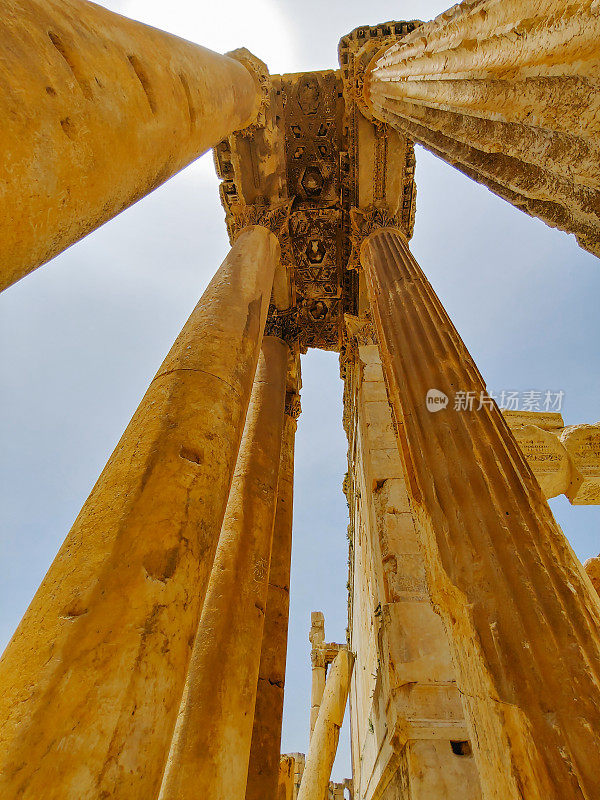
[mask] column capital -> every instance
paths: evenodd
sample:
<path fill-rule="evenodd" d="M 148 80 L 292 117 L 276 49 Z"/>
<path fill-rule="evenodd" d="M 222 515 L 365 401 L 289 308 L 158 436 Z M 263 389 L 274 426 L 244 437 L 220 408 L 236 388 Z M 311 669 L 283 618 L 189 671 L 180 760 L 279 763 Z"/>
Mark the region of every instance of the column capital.
<path fill-rule="evenodd" d="M 257 91 L 257 99 L 253 114 L 246 125 L 238 131 L 244 136 L 252 136 L 257 128 L 265 127 L 266 121 L 266 110 L 270 102 L 271 86 L 271 79 L 267 65 L 253 54 L 246 48 L 239 48 L 227 53 L 226 55 L 242 64 L 251 75 L 255 83 Z"/>
<path fill-rule="evenodd" d="M 247 205 L 242 203 L 228 206 L 227 220 L 231 241 L 235 241 L 243 230 L 250 226 L 259 225 L 268 229 L 277 236 L 281 244 L 286 245 L 289 239 L 288 222 L 293 201 L 294 199 L 271 203 L 260 201 Z"/>
<path fill-rule="evenodd" d="M 355 29 L 340 40 L 339 47 L 339 53 L 346 100 L 354 102 L 362 114 L 368 119 L 375 122 L 368 91 L 365 82 L 373 66 L 385 52 L 390 47 L 400 39 L 412 32 L 422 22 L 416 21 L 392 22 L 394 21 L 372 26 L 362 26 Z"/>
<path fill-rule="evenodd" d="M 347 269 L 361 270 L 360 254 L 362 245 L 370 235 L 382 229 L 392 229 L 400 234 L 408 241 L 406 235 L 403 231 L 400 215 L 392 212 L 386 204 L 380 203 L 365 208 L 353 207 L 350 211 L 351 228 L 350 232 L 351 246 L 351 254 L 348 262 Z"/>
<path fill-rule="evenodd" d="M 286 394 L 285 407 L 285 414 L 295 420 L 298 419 L 302 411 L 300 395 L 296 392 L 289 392 Z"/>

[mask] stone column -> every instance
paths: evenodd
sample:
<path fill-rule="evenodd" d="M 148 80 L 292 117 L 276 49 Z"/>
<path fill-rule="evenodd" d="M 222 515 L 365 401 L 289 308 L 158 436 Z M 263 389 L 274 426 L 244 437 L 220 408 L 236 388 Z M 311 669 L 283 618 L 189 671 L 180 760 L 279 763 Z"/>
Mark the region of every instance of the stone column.
<path fill-rule="evenodd" d="M 423 552 L 431 596 L 449 632 L 460 689 L 472 730 L 484 798 L 502 800 L 571 800 L 600 796 L 600 607 L 581 566 L 556 523 L 536 481 L 496 404 L 485 401 L 485 386 L 477 368 L 427 280 L 410 253 L 405 237 L 395 229 L 380 229 L 363 242 L 361 254 L 399 446 L 406 470 L 408 491 Z M 448 407 L 431 414 L 425 396 L 433 388 L 449 397 Z M 475 392 L 473 411 L 453 410 L 456 391 Z"/>
<path fill-rule="evenodd" d="M 292 755 L 281 755 L 279 764 L 278 783 L 276 795 L 266 796 L 267 800 L 271 797 L 275 800 L 294 800 L 294 787 L 295 761 Z"/>
<path fill-rule="evenodd" d="M 190 653 L 221 528 L 249 400 L 279 252 L 277 239 L 262 226 L 244 230 L 208 287 L 151 384 L 0 661 L 0 797 L 57 800 L 111 797 L 127 800 L 157 797 L 186 677 Z"/>
<path fill-rule="evenodd" d="M 280 770 L 280 759 L 288 633 L 292 539 L 295 435 L 300 408 L 298 394 L 289 393 L 286 400 L 278 489 L 263 636 L 246 791 L 246 800 L 263 800 L 276 797 Z"/>
<path fill-rule="evenodd" d="M 364 76 L 364 100 L 370 113 L 408 136 L 512 204 L 552 226 L 576 235 L 580 246 L 600 256 L 600 192 L 598 54 L 600 43 L 600 14 L 597 4 L 588 0 L 477 0 L 466 0 L 375 54 Z"/>
<path fill-rule="evenodd" d="M 215 800 L 242 800 L 245 794 L 269 579 L 270 558 L 274 524 L 283 428 L 288 347 L 282 339 L 267 335 L 263 342 L 249 410 L 221 534 L 191 659 L 187 680 L 160 795 L 160 800 L 195 800 L 200 797 Z"/>
<path fill-rule="evenodd" d="M 313 731 L 317 720 L 325 688 L 326 680 L 326 668 L 325 655 L 323 647 L 325 642 L 324 621 L 324 617 L 323 612 L 311 612 L 311 628 L 309 636 L 309 640 L 311 644 L 311 662 L 312 672 L 311 695 L 310 724 L 310 738 L 312 738 Z"/>
<path fill-rule="evenodd" d="M 598 594 L 600 595 L 600 556 L 586 560 L 585 565 L 584 564 L 586 572 Z"/>
<path fill-rule="evenodd" d="M 10 285 L 141 198 L 224 138 L 254 121 L 262 95 L 256 77 L 240 62 L 81 0 L 6 0 L 0 22 L 0 61 L 2 65 L 0 173 L 3 181 L 0 196 L 0 290 Z"/>
<path fill-rule="evenodd" d="M 349 689 L 354 657 L 345 647 L 339 650 L 330 668 L 318 718 L 311 739 L 297 800 L 322 800 L 326 797 L 333 764 L 336 754 L 340 730 L 343 720 Z"/>

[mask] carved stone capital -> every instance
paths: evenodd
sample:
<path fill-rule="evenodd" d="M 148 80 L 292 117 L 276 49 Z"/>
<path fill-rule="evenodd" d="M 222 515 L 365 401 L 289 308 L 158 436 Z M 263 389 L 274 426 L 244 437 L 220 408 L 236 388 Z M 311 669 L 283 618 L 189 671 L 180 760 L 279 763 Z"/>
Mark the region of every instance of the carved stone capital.
<path fill-rule="evenodd" d="M 375 327 L 370 315 L 367 314 L 359 316 L 345 314 L 344 319 L 348 338 L 355 341 L 359 345 L 372 345 L 377 344 L 377 337 Z"/>
<path fill-rule="evenodd" d="M 250 205 L 239 204 L 229 206 L 227 220 L 231 242 L 235 241 L 245 227 L 255 225 L 260 225 L 269 229 L 277 236 L 282 246 L 282 255 L 287 235 L 287 225 L 293 200 L 287 200 L 277 204 L 266 204 L 258 203 Z"/>
<path fill-rule="evenodd" d="M 285 414 L 296 420 L 298 419 L 301 413 L 301 404 L 300 395 L 295 392 L 287 392 L 285 400 Z"/>
<path fill-rule="evenodd" d="M 299 328 L 297 308 L 293 307 L 288 310 L 283 311 L 279 311 L 272 305 L 269 310 L 265 327 L 264 336 L 268 335 L 275 336 L 283 340 L 293 349 L 298 340 L 299 332 Z"/>
<path fill-rule="evenodd" d="M 408 21 L 402 22 L 392 21 L 375 26 L 363 26 L 356 29 L 341 39 L 339 46 L 339 54 L 344 82 L 344 90 L 346 101 L 354 103 L 365 117 L 375 122 L 368 99 L 368 94 L 365 90 L 365 76 L 369 73 L 369 68 L 385 50 L 411 32 L 421 23 L 417 21 Z"/>
<path fill-rule="evenodd" d="M 403 231 L 402 221 L 398 215 L 392 214 L 384 205 L 372 206 L 365 209 L 353 207 L 350 211 L 350 218 L 351 224 L 350 237 L 352 246 L 351 253 L 347 266 L 348 269 L 360 270 L 360 248 L 365 238 L 377 229 L 384 228 L 395 228 Z"/>
<path fill-rule="evenodd" d="M 271 84 L 271 80 L 267 65 L 245 48 L 240 48 L 229 52 L 226 55 L 238 61 L 250 72 L 254 79 L 259 97 L 255 113 L 255 117 L 251 123 L 239 132 L 244 136 L 253 136 L 255 130 L 260 127 L 264 127 L 266 123 L 266 110 L 270 102 Z"/>

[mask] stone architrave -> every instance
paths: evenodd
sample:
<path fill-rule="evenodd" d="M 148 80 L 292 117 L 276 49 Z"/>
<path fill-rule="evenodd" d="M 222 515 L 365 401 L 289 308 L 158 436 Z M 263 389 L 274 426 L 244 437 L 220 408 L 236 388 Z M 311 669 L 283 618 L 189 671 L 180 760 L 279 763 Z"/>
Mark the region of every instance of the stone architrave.
<path fill-rule="evenodd" d="M 560 439 L 571 459 L 573 466 L 571 483 L 566 492 L 568 499 L 574 504 L 600 504 L 600 422 L 593 425 L 578 425 L 565 427 L 560 435 Z"/>
<path fill-rule="evenodd" d="M 503 410 L 502 413 L 547 498 L 565 494 L 572 504 L 600 504 L 600 424 L 564 426 L 561 414 L 552 412 L 532 412 Z"/>
<path fill-rule="evenodd" d="M 42 583 L 0 662 L 0 796 L 26 800 L 113 797 L 129 800 L 157 797 L 187 674 L 191 650 L 220 533 L 251 392 L 279 250 L 277 239 L 265 228 L 253 227 L 242 234 L 217 272 L 156 375 Z"/>
<path fill-rule="evenodd" d="M 82 0 L 5 0 L 0 21 L 0 176 L 0 290 L 4 289 L 143 197 L 236 129 L 244 128 L 256 119 L 263 96 L 258 77 L 235 58 L 222 55 Z"/>
<path fill-rule="evenodd" d="M 534 425 L 511 426 L 511 430 L 527 461 L 538 481 L 545 498 L 552 498 L 567 492 L 571 483 L 571 463 L 568 452 L 558 437 L 552 433 Z"/>

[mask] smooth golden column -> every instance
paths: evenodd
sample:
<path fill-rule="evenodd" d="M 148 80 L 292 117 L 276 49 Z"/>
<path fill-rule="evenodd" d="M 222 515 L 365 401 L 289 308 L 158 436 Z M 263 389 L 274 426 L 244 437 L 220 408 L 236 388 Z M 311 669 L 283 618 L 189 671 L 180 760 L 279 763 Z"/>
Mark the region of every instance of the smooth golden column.
<path fill-rule="evenodd" d="M 600 12 L 594 0 L 465 0 L 376 54 L 364 77 L 366 106 L 374 116 L 402 132 L 518 208 L 576 236 L 580 246 L 600 256 L 600 92 L 599 88 Z"/>
<path fill-rule="evenodd" d="M 243 800 L 246 786 L 269 578 L 269 568 L 275 515 L 283 426 L 288 347 L 282 339 L 267 335 L 263 343 L 246 423 L 219 543 L 195 641 L 184 693 L 159 800 L 196 800 L 201 797 L 216 800 Z"/>
<path fill-rule="evenodd" d="M 277 797 L 280 768 L 280 760 L 288 634 L 292 538 L 295 440 L 299 410 L 298 396 L 294 393 L 286 397 L 286 408 L 281 453 L 277 499 L 269 575 L 269 582 L 256 699 L 246 792 L 246 800 L 263 800 Z"/>
<path fill-rule="evenodd" d="M 221 528 L 247 410 L 279 252 L 277 240 L 266 228 L 252 227 L 243 232 L 211 282 L 151 384 L 57 556 L 0 662 L 0 797 L 28 800 L 96 800 L 107 797 L 135 800 L 157 797 L 186 677 L 190 654 Z"/>
<path fill-rule="evenodd" d="M 243 128 L 255 118 L 261 97 L 255 77 L 240 62 L 81 0 L 6 0 L 2 5 L 0 30 L 0 291 L 134 203 L 235 130 Z"/>
<path fill-rule="evenodd" d="M 486 399 L 485 384 L 446 312 L 410 252 L 405 237 L 396 229 L 382 229 L 368 236 L 361 249 L 368 294 L 380 344 L 383 367 L 416 526 L 425 557 L 430 596 L 448 628 L 461 693 L 472 731 L 485 800 L 580 800 L 600 795 L 600 605 L 585 573 L 553 517 L 532 472 L 497 406 Z M 431 414 L 425 398 L 431 388 L 448 395 L 448 407 Z M 454 399 L 457 392 L 474 392 L 473 410 L 455 410 Z"/>
<path fill-rule="evenodd" d="M 342 725 L 349 689 L 354 660 L 353 654 L 345 647 L 340 650 L 332 663 L 328 675 L 321 705 L 310 743 L 297 800 L 322 800 L 327 794 L 331 772 L 337 750 L 340 729 Z"/>

